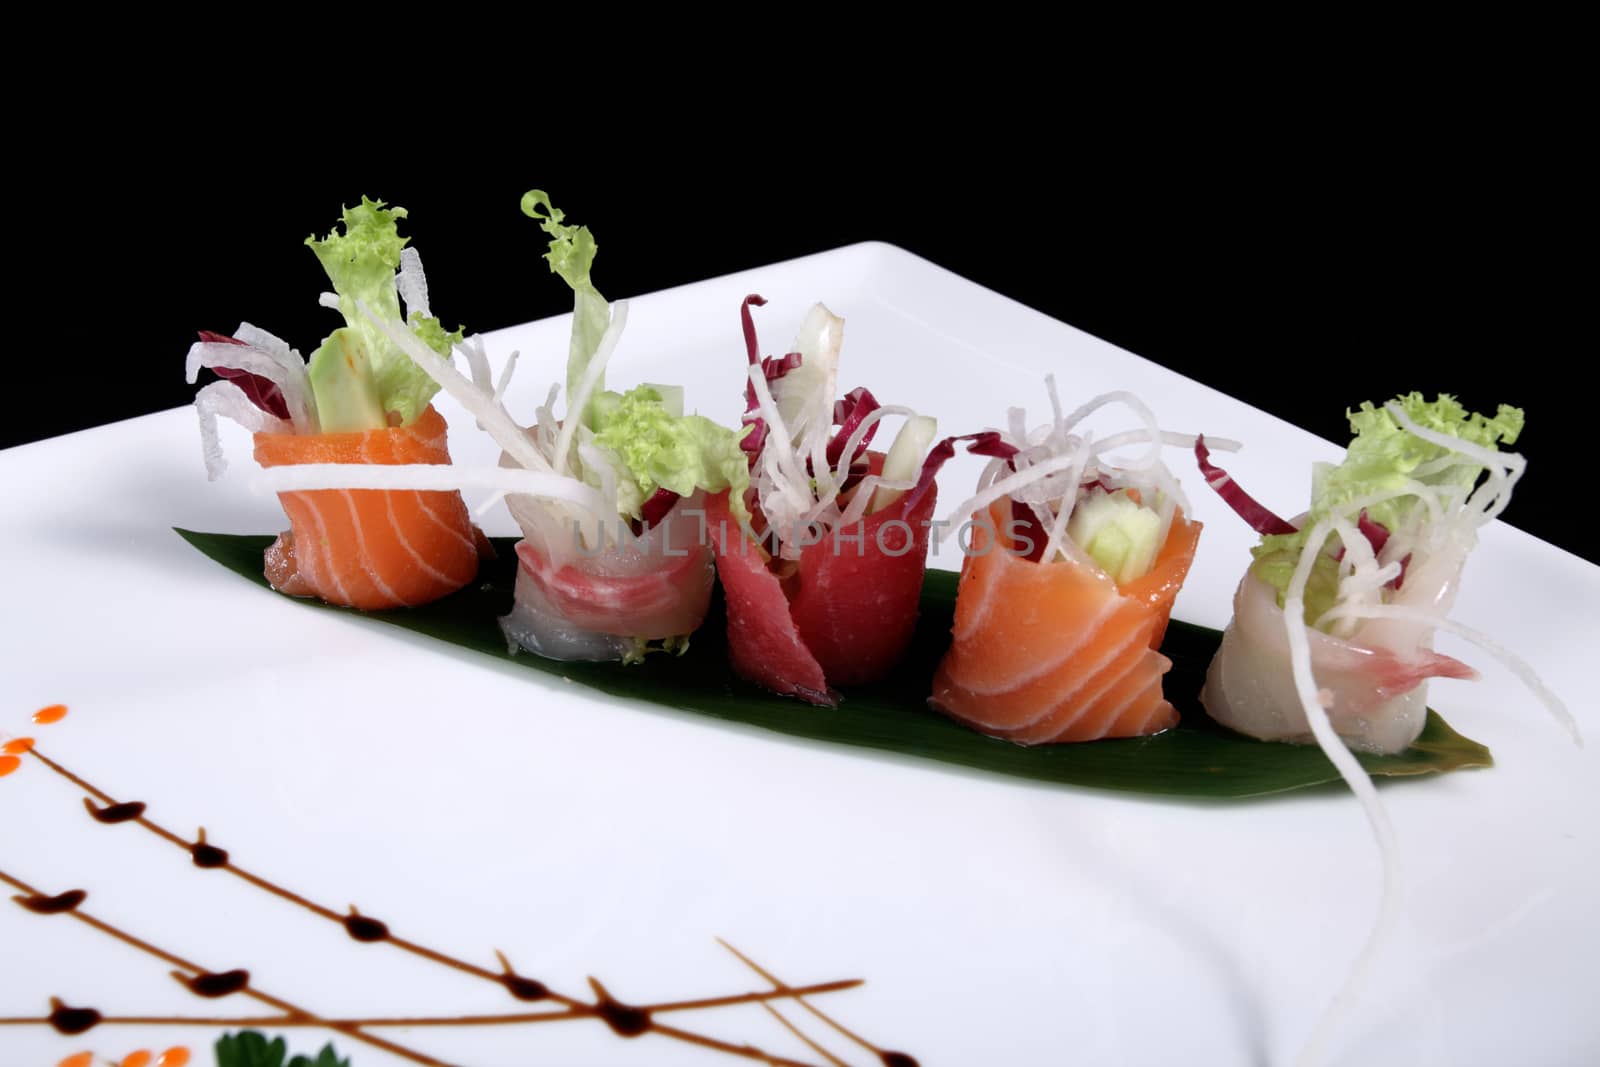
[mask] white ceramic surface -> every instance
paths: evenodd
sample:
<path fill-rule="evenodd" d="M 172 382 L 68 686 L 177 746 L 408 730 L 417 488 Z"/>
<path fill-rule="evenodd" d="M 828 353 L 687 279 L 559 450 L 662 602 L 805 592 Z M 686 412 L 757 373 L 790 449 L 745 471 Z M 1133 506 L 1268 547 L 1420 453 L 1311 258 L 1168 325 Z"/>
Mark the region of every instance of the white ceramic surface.
<path fill-rule="evenodd" d="M 0 453 L 0 732 L 32 735 L 54 760 L 185 837 L 201 827 L 240 864 L 340 912 L 353 903 L 410 939 L 493 969 L 500 948 L 521 971 L 577 996 L 596 975 L 619 1000 L 644 1004 L 765 988 L 715 941 L 723 937 L 793 984 L 860 977 L 866 985 L 815 999 L 842 1023 L 925 1064 L 1282 1064 L 1290 1061 L 1365 936 L 1376 905 L 1378 862 L 1361 810 L 1343 790 L 1240 803 L 1187 803 L 1049 787 L 766 734 L 610 698 L 268 595 L 193 552 L 169 528 L 266 533 L 284 525 L 274 499 L 251 494 L 248 440 L 231 431 L 229 476 L 206 483 L 193 413 L 178 409 Z M 1577 1064 L 1600 1054 L 1599 777 L 1595 747 L 1576 749 L 1511 677 L 1448 635 L 1438 647 L 1484 667 L 1479 683 L 1435 682 L 1432 701 L 1459 730 L 1492 746 L 1497 767 L 1383 788 L 1403 845 L 1404 919 L 1331 1053 L 1342 1064 Z M 1053 371 L 1070 399 L 1118 387 L 1141 393 L 1168 425 L 1247 441 L 1225 464 L 1261 499 L 1286 512 L 1304 505 L 1310 462 L 1337 456 L 1335 446 L 886 245 L 862 245 L 638 298 L 610 381 L 679 381 L 699 411 L 731 422 L 741 408 L 743 353 L 737 303 L 754 290 L 771 300 L 757 315 L 766 352 L 782 353 L 810 302 L 821 299 L 847 320 L 841 383 L 935 414 L 947 433 L 1000 424 L 1008 404 L 1044 411 L 1043 375 Z M 528 1011 L 494 985 L 373 944 L 220 873 L 197 870 L 179 850 L 134 825 L 100 826 L 85 816 L 79 790 L 32 760 L 0 783 L 0 870 L 49 893 L 85 888 L 84 910 L 211 969 L 249 968 L 256 986 L 325 1017 Z M 1500 523 L 1471 560 L 1456 617 L 1517 647 L 1568 701 L 1590 738 L 1600 738 L 1592 668 L 1600 641 L 1600 569 Z M 0 906 L 0 1017 L 43 1014 L 52 995 L 111 1014 L 260 1015 L 243 997 L 201 1002 L 168 978 L 172 968 L 65 917 L 44 917 Z M 626 1041 L 592 1019 L 533 1026 L 374 1031 L 447 1062 L 469 1065 L 751 1063 L 654 1035 Z M 1207 530 L 1176 616 L 1220 627 L 1253 536 L 1190 474 L 1190 494 Z M 99 1028 L 74 1039 L 37 1027 L 0 1027 L 0 1066 L 49 1065 L 82 1048 L 110 1057 L 185 1043 L 208 1065 L 212 1031 L 174 1026 Z M 523 352 L 512 410 L 529 413 L 565 357 L 563 318 L 491 335 L 493 358 Z M 815 1064 L 824 1061 L 760 1008 L 745 1006 L 674 1015 L 672 1024 Z M 446 400 L 456 460 L 492 462 L 494 447 Z M 871 1058 L 792 1004 L 782 1012 L 852 1065 Z M 975 475 L 978 461 L 962 456 L 942 477 L 948 507 Z M 407 1061 L 336 1035 L 356 1067 Z M 29 714 L 57 701 L 72 707 L 61 725 L 32 727 Z M 178 373 L 183 352 L 151 353 L 151 373 Z M 284 1031 L 302 1052 L 330 1037 L 315 1029 Z M 513 532 L 497 511 L 489 532 Z"/>

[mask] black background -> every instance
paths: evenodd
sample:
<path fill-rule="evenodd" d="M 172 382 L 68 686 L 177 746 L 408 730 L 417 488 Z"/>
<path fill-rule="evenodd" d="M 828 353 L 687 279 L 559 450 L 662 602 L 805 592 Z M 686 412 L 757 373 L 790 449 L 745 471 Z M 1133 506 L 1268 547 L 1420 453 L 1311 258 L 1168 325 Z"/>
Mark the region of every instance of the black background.
<path fill-rule="evenodd" d="M 434 135 L 372 131 L 343 148 L 336 114 L 281 115 L 271 124 L 152 115 L 150 101 L 67 128 L 45 122 L 23 130 L 12 224 L 12 268 L 28 279 L 12 312 L 10 363 L 25 398 L 0 428 L 3 447 L 188 402 L 181 362 L 195 330 L 255 321 L 309 353 L 331 324 L 314 300 L 326 282 L 302 240 L 363 192 L 405 205 L 447 320 L 481 331 L 570 310 L 570 300 L 537 260 L 544 243 L 517 207 L 525 188 L 547 188 L 573 221 L 591 224 L 604 248 L 596 280 L 613 300 L 866 239 L 890 241 L 982 284 L 1331 439 L 1346 439 L 1345 407 L 1412 389 L 1453 392 L 1475 410 L 1506 402 L 1526 407 L 1529 427 L 1517 447 L 1531 461 L 1507 520 L 1594 561 L 1600 554 L 1579 532 L 1579 434 L 1588 418 L 1592 340 L 1566 332 L 1579 282 L 1550 251 L 1578 239 L 1559 154 L 1521 115 L 1495 108 L 1489 91 L 1441 105 L 1425 96 L 1348 111 L 1337 105 L 1234 124 L 1209 111 L 1093 123 L 1062 114 L 983 124 L 936 107 L 917 117 L 876 113 L 845 122 L 827 113 L 637 116 L 569 128 L 549 118 Z"/>

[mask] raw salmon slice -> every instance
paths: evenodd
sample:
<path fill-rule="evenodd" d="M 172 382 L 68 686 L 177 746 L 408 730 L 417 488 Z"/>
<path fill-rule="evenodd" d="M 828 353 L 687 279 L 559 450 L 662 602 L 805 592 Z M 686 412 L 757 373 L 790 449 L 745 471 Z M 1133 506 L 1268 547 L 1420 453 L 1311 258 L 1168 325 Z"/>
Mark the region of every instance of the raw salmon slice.
<path fill-rule="evenodd" d="M 1175 598 L 1193 560 L 1202 524 L 1187 521 L 1179 512 L 1149 574 L 1121 586 L 1099 569 L 1070 561 L 1034 563 L 996 544 L 977 526 L 973 548 L 964 561 L 952 631 L 953 642 L 935 675 L 930 705 L 987 733 L 1026 745 L 1151 735 L 1176 725 L 1178 712 L 1163 696 L 1161 682 L 1172 663 L 1157 651 Z M 989 510 L 993 529 L 1003 529 L 1010 505 L 1003 499 Z"/>
<path fill-rule="evenodd" d="M 480 538 L 458 491 L 318 490 L 279 493 L 279 498 L 291 524 L 265 552 L 266 576 L 274 588 L 288 595 L 316 597 L 330 603 L 367 610 L 417 606 L 454 592 L 473 580 L 478 571 Z M 255 434 L 254 457 L 262 467 L 319 463 L 414 464 L 449 464 L 445 421 L 431 406 L 410 426 L 368 431 L 311 435 Z"/>

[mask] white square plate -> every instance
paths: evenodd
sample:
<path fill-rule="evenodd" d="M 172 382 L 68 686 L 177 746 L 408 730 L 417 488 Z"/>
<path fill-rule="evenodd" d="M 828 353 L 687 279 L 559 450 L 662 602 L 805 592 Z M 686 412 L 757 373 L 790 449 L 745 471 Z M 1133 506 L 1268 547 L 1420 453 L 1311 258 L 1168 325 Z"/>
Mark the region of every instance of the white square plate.
<path fill-rule="evenodd" d="M 31 735 L 53 760 L 187 840 L 201 827 L 240 864 L 340 914 L 353 904 L 411 940 L 496 972 L 495 950 L 557 990 L 586 998 L 594 975 L 622 1002 L 657 1003 L 769 988 L 715 941 L 722 937 L 792 984 L 863 977 L 865 985 L 813 999 L 847 1028 L 927 1064 L 1287 1064 L 1345 973 L 1373 919 L 1380 873 L 1362 810 L 1343 789 L 1237 803 L 1178 802 L 1051 787 L 795 740 L 602 696 L 263 593 L 192 551 L 169 528 L 268 533 L 285 525 L 273 498 L 251 494 L 248 439 L 229 434 L 230 475 L 207 484 L 192 411 L 175 410 L 0 453 L 7 516 L 0 526 L 0 732 Z M 1571 1064 L 1600 1052 L 1600 922 L 1600 770 L 1592 749 L 1576 750 L 1514 679 L 1475 650 L 1442 636 L 1439 648 L 1483 667 L 1481 682 L 1435 682 L 1432 701 L 1457 729 L 1492 746 L 1498 766 L 1382 788 L 1402 841 L 1404 920 L 1331 1050 L 1348 1064 Z M 1262 500 L 1289 511 L 1307 499 L 1310 462 L 1338 457 L 1335 446 L 886 245 L 860 245 L 636 299 L 610 380 L 680 382 L 701 412 L 732 423 L 742 408 L 741 298 L 759 290 L 763 350 L 780 353 L 813 300 L 847 318 L 841 382 L 937 416 L 944 433 L 1000 425 L 1010 404 L 1044 410 L 1043 375 L 1054 372 L 1069 403 L 1115 387 L 1140 393 L 1169 427 L 1246 441 L 1226 465 Z M 223 873 L 197 869 L 179 849 L 135 825 L 100 826 L 83 812 L 84 792 L 32 759 L 0 782 L 0 871 L 50 894 L 84 888 L 83 911 L 210 969 L 249 968 L 255 987 L 326 1019 L 529 1012 L 497 985 L 382 945 L 359 945 L 335 925 Z M 1600 643 L 1600 569 L 1497 522 L 1470 561 L 1456 617 L 1518 649 L 1567 700 L 1590 737 L 1600 733 L 1591 666 Z M 202 1002 L 177 985 L 166 965 L 78 922 L 0 907 L 0 1017 L 42 1016 L 52 996 L 111 1015 L 261 1016 L 273 1010 L 239 996 Z M 655 1033 L 630 1041 L 588 1018 L 535 1025 L 388 1028 L 371 1032 L 440 1061 L 467 1065 L 754 1063 Z M 186 1045 L 207 1065 L 215 1027 L 105 1025 L 73 1038 L 39 1025 L 0 1026 L 0 1064 L 50 1064 L 83 1049 L 115 1061 L 133 1050 Z M 1206 534 L 1175 616 L 1221 627 L 1254 536 L 1191 474 L 1185 478 Z M 672 1025 L 810 1064 L 826 1062 L 758 1005 L 660 1015 Z M 567 320 L 559 318 L 491 334 L 493 360 L 523 353 L 512 410 L 529 413 L 565 360 Z M 344 1034 L 266 1024 L 306 1053 L 331 1038 L 357 1067 L 409 1062 Z M 875 1059 L 791 1001 L 772 1005 L 846 1063 Z M 444 398 L 457 462 L 493 462 L 497 449 Z M 978 469 L 965 455 L 941 477 L 952 505 Z M 72 712 L 54 727 L 29 724 L 34 709 L 61 702 Z M 183 353 L 151 353 L 152 373 L 176 373 Z M 513 532 L 497 511 L 489 532 Z"/>

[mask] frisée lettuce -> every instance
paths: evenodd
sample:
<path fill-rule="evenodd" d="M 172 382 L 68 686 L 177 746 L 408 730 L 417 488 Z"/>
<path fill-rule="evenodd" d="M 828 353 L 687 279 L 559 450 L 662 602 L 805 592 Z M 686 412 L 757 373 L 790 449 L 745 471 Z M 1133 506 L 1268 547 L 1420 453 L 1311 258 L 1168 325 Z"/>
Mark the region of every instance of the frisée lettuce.
<path fill-rule="evenodd" d="M 680 398 L 678 411 L 671 410 L 660 386 L 641 385 L 623 394 L 604 392 L 591 407 L 593 441 L 619 460 L 628 477 L 618 480 L 618 511 L 640 518 L 644 504 L 660 488 L 685 498 L 701 488 L 713 494 L 733 487 L 741 499 L 748 482 L 748 465 L 737 434 L 701 415 L 682 416 Z M 590 484 L 599 485 L 597 477 Z"/>
<path fill-rule="evenodd" d="M 1339 465 L 1321 464 L 1314 468 L 1311 507 L 1295 532 L 1265 535 L 1253 551 L 1252 573 L 1279 592 L 1280 606 L 1312 530 L 1329 519 L 1359 513 L 1372 550 L 1399 561 L 1408 548 L 1422 542 L 1428 526 L 1449 521 L 1460 511 L 1488 466 L 1477 453 L 1515 442 L 1524 426 L 1523 410 L 1502 404 L 1493 417 L 1468 411 L 1449 393 L 1427 402 L 1420 392 L 1411 392 L 1380 408 L 1368 402 L 1347 413 L 1354 437 Z M 1308 579 L 1305 599 L 1307 624 L 1315 624 L 1340 598 L 1342 547 L 1332 538 L 1328 550 L 1317 556 Z M 1424 438 L 1401 424 L 1396 412 L 1415 427 L 1460 443 L 1459 448 Z"/>
<path fill-rule="evenodd" d="M 408 239 L 399 236 L 397 221 L 407 216 L 405 209 L 362 197 L 360 204 L 342 211 L 343 234 L 336 229 L 320 240 L 314 234 L 306 241 L 332 282 L 346 325 L 330 334 L 309 360 L 310 380 L 324 432 L 355 431 L 410 424 L 425 410 L 438 388 L 437 384 L 359 309 L 363 305 L 379 317 L 396 322 L 404 321 L 396 278 Z M 464 339 L 461 329 L 450 333 L 424 309 L 412 308 L 410 324 L 422 341 L 441 356 L 449 357 L 453 345 Z"/>
<path fill-rule="evenodd" d="M 742 521 L 748 520 L 743 498 L 749 483 L 748 465 L 739 443 L 748 427 L 736 432 L 698 415 L 684 415 L 681 387 L 643 384 L 624 393 L 604 389 L 605 366 L 627 315 L 620 304 L 615 314 L 590 278 L 597 245 L 589 228 L 570 225 L 542 190 L 531 190 L 522 197 L 521 211 L 538 222 L 551 239 L 546 257 L 551 269 L 574 290 L 574 313 L 566 367 L 567 413 L 560 433 L 577 447 L 553 447 L 551 460 L 565 472 L 602 491 L 614 487 L 618 515 L 650 524 L 645 505 L 662 490 L 681 498 L 702 490 L 712 494 L 728 490 L 732 512 Z"/>

